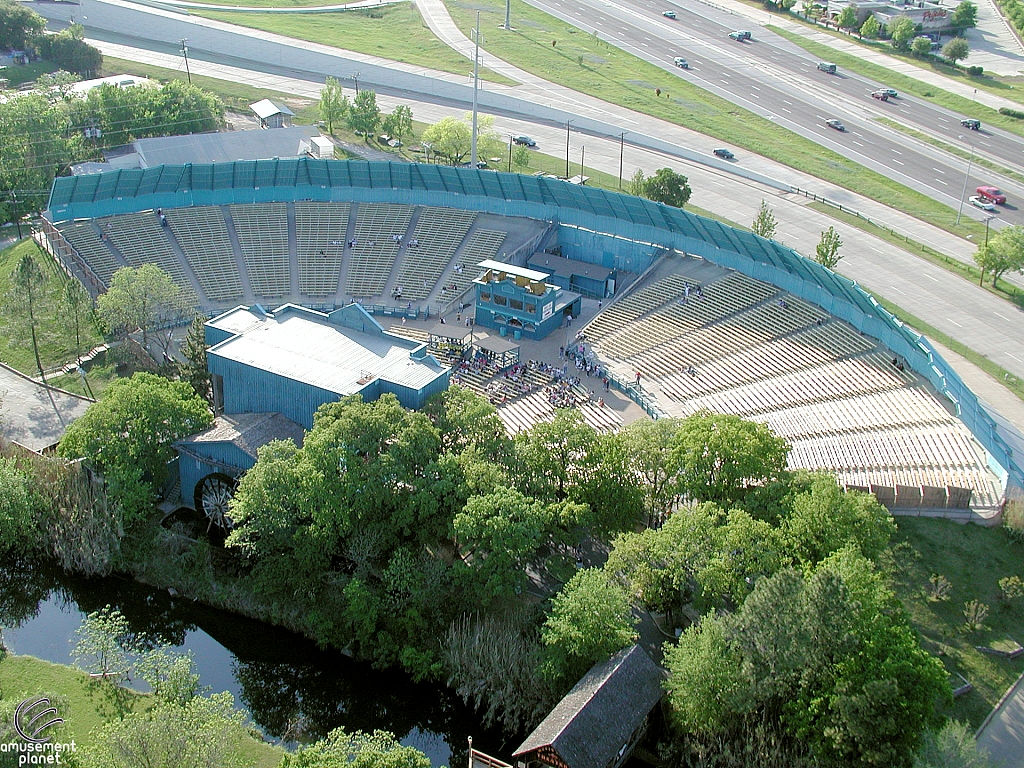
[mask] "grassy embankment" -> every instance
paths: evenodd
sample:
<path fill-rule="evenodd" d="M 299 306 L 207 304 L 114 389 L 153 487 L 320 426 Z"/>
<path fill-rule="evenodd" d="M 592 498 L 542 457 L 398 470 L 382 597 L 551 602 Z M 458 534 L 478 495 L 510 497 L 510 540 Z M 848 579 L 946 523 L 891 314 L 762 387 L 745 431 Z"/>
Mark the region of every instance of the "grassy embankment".
<path fill-rule="evenodd" d="M 194 10 L 195 15 L 317 43 L 465 76 L 472 73 L 471 61 L 453 50 L 435 37 L 412 3 L 401 3 L 373 8 L 335 13 L 284 14 L 266 13 L 246 13 Z M 480 72 L 480 79 L 506 85 L 517 85 L 515 81 L 483 67 Z M 337 75 L 343 78 L 352 74 L 343 72 Z"/>
<path fill-rule="evenodd" d="M 152 697 L 96 679 L 73 667 L 55 664 L 28 656 L 10 655 L 0 660 L 0 700 L 18 702 L 35 695 L 46 695 L 57 702 L 59 714 L 65 721 L 60 740 L 74 740 L 79 750 L 94 742 L 93 733 L 105 723 L 130 712 L 147 708 Z M 247 731 L 241 758 L 256 768 L 273 768 L 279 764 L 284 751 L 262 741 Z"/>
<path fill-rule="evenodd" d="M 939 656 L 949 671 L 963 675 L 973 686 L 973 690 L 955 702 L 945 714 L 978 727 L 998 700 L 1024 669 L 1024 657 L 1011 660 L 979 651 L 976 647 L 1005 647 L 1010 641 L 1024 643 L 1024 597 L 1009 605 L 1001 600 L 998 580 L 1013 575 L 1024 578 L 1022 544 L 1012 542 L 1004 529 L 965 525 L 945 520 L 901 517 L 897 519 L 899 529 L 894 541 L 895 586 L 897 594 L 923 638 L 923 647 Z M 988 606 L 990 610 L 983 632 L 968 632 L 964 627 L 964 603 L 976 599 Z M 933 573 L 945 576 L 952 585 L 948 600 L 931 601 L 926 590 Z"/>

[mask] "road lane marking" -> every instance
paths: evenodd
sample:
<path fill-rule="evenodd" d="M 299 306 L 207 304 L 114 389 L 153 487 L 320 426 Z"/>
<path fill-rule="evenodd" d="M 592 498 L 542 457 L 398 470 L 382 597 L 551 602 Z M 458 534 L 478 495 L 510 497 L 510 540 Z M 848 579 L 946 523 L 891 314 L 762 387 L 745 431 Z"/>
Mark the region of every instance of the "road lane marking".
<path fill-rule="evenodd" d="M 963 326 L 955 321 L 947 317 L 947 321 L 952 323 L 958 327 L 963 329 Z"/>

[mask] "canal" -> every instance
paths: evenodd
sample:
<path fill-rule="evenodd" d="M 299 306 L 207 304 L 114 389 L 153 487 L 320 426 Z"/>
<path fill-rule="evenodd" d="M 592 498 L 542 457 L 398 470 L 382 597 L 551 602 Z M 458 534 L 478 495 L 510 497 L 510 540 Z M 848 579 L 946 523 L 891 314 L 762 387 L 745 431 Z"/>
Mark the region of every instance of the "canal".
<path fill-rule="evenodd" d="M 193 656 L 202 685 L 214 692 L 229 691 L 268 740 L 289 745 L 314 741 L 340 725 L 349 731 L 382 729 L 394 733 L 403 744 L 416 747 L 431 759 L 433 766 L 465 766 L 467 761 L 467 737 L 473 736 L 475 747 L 507 761 L 519 738 L 503 739 L 501 731 L 484 729 L 474 712 L 442 685 L 416 682 L 401 672 L 377 671 L 334 650 L 319 649 L 314 642 L 283 629 L 208 607 L 141 584 L 127 577 L 75 578 L 47 565 L 0 563 L 0 626 L 8 650 L 62 664 L 72 664 L 71 652 L 76 640 L 75 632 L 85 615 L 106 605 L 119 609 L 130 622 L 133 632 L 155 638 Z"/>

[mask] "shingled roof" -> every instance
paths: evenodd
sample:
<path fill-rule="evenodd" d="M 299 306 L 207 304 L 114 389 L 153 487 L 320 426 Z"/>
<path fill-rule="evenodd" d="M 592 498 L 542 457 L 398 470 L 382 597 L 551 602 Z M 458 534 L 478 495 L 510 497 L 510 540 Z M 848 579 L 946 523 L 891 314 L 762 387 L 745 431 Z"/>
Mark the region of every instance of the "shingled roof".
<path fill-rule="evenodd" d="M 305 432 L 302 427 L 279 413 L 240 413 L 219 416 L 207 430 L 179 441 L 178 445 L 195 445 L 207 443 L 232 443 L 255 460 L 259 448 L 273 440 L 290 438 L 301 447 Z"/>
<path fill-rule="evenodd" d="M 607 661 L 591 668 L 514 753 L 515 758 L 524 757 L 542 760 L 553 751 L 567 768 L 603 768 L 616 760 L 622 748 L 661 698 L 664 673 L 639 646 L 634 645 L 614 653 Z"/>

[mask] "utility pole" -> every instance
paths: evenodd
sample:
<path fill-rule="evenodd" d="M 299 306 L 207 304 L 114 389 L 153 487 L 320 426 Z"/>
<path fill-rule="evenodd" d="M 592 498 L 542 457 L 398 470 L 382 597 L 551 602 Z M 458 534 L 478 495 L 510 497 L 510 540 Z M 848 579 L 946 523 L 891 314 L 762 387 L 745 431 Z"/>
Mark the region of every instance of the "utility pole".
<path fill-rule="evenodd" d="M 505 30 L 511 30 L 510 13 L 511 4 L 511 0 L 506 0 L 506 7 L 504 27 Z"/>
<path fill-rule="evenodd" d="M 512 157 L 513 145 L 513 135 L 509 133 L 509 154 L 508 167 L 508 171 L 511 172 Z"/>
<path fill-rule="evenodd" d="M 351 75 L 354 82 L 355 93 L 358 95 L 359 91 L 359 80 L 360 72 L 355 72 Z"/>
<path fill-rule="evenodd" d="M 567 180 L 570 176 L 569 160 L 570 144 L 570 125 L 573 120 L 569 119 L 566 125 L 566 168 L 565 177 Z"/>
<path fill-rule="evenodd" d="M 623 165 L 624 143 L 624 136 L 626 132 L 620 132 L 620 154 L 619 175 L 618 186 L 621 191 L 622 188 Z"/>
<path fill-rule="evenodd" d="M 959 207 L 955 225 L 959 225 L 962 214 L 970 173 L 973 161 L 974 147 L 973 142 L 971 145 L 971 150 L 963 187 L 960 199 Z M 957 137 L 963 140 L 965 136 L 961 135 Z"/>
<path fill-rule="evenodd" d="M 475 46 L 474 61 L 473 84 L 472 115 L 471 152 L 471 167 L 476 169 L 478 160 L 477 132 L 478 122 L 478 95 L 480 28 L 480 12 L 479 9 L 476 13 Z"/>
<path fill-rule="evenodd" d="M 582 145 L 581 150 L 581 160 L 580 181 L 581 185 L 585 185 L 585 171 L 584 173 L 585 165 L 585 145 Z"/>
<path fill-rule="evenodd" d="M 188 50 L 186 43 L 187 43 L 187 38 L 183 38 L 181 41 L 181 51 L 184 58 L 184 62 L 186 69 L 188 83 L 191 84 L 190 72 L 187 54 Z"/>

